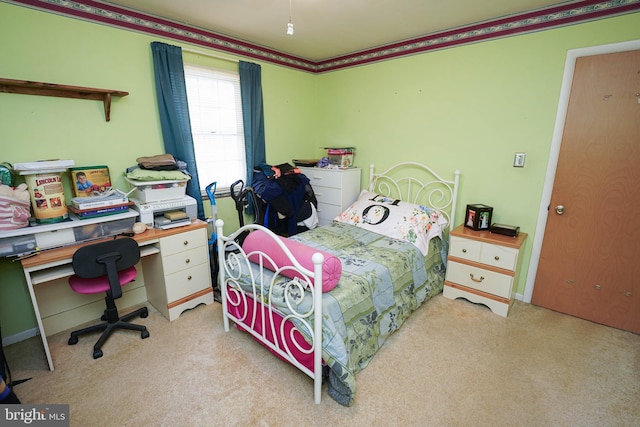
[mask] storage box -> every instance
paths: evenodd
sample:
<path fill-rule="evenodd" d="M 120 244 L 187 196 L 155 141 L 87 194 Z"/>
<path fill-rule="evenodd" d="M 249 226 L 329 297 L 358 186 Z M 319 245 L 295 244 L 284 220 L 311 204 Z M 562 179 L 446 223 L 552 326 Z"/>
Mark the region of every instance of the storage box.
<path fill-rule="evenodd" d="M 327 148 L 327 154 L 329 159 L 329 163 L 336 166 L 343 167 L 351 167 L 353 164 L 353 155 L 354 155 L 352 147 L 348 147 L 344 148 Z"/>
<path fill-rule="evenodd" d="M 187 180 L 146 181 L 141 181 L 135 180 L 125 177 L 128 182 L 135 187 L 135 191 L 131 194 L 131 198 L 144 203 L 178 199 L 182 199 L 185 197 L 186 193 Z"/>
<path fill-rule="evenodd" d="M 482 204 L 468 204 L 466 210 L 465 221 L 464 226 L 470 228 L 474 230 L 489 230 L 491 222 L 493 208 L 489 206 Z"/>

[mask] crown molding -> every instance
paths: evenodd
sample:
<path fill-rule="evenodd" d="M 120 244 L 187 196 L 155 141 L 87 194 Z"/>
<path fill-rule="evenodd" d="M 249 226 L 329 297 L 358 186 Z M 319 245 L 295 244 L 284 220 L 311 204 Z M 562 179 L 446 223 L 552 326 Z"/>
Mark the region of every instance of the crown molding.
<path fill-rule="evenodd" d="M 389 44 L 320 61 L 313 61 L 279 52 L 266 47 L 235 39 L 211 31 L 148 15 L 110 4 L 88 0 L 0 0 L 6 3 L 18 5 L 83 20 L 153 35 L 243 57 L 267 62 L 311 73 L 321 73 L 393 59 L 468 44 L 566 26 L 640 11 L 640 0 L 613 0 L 609 1 L 587 0 L 551 7 L 435 33 L 412 39 Z"/>

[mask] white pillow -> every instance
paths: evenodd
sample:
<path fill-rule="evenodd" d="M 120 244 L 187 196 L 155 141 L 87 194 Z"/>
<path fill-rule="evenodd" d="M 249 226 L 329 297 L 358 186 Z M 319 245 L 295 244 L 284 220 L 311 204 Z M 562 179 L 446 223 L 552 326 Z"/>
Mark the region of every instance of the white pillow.
<path fill-rule="evenodd" d="M 363 190 L 357 201 L 334 219 L 336 221 L 357 226 L 389 237 L 414 244 L 420 250 L 425 257 L 428 253 L 429 241 L 434 236 L 442 237 L 442 232 L 447 224 L 446 218 L 437 210 L 427 207 L 390 198 Z"/>

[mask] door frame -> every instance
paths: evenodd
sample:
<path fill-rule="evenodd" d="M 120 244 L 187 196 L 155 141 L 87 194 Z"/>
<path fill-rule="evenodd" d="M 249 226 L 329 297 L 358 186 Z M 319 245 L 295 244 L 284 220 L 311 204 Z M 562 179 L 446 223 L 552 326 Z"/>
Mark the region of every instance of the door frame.
<path fill-rule="evenodd" d="M 625 42 L 568 50 L 566 58 L 563 78 L 548 162 L 535 232 L 527 277 L 524 290 L 523 301 L 527 303 L 531 303 L 544 236 L 556 171 L 570 95 L 576 60 L 581 57 L 621 52 L 640 49 L 640 39 Z"/>

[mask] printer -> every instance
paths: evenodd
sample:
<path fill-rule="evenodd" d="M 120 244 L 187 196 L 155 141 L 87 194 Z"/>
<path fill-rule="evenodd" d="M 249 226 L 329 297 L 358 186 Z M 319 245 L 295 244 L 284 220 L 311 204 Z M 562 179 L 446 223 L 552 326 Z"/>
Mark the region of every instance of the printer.
<path fill-rule="evenodd" d="M 158 201 L 142 202 L 133 198 L 129 199 L 135 204 L 131 207 L 139 213 L 139 221 L 151 227 L 163 229 L 178 227 L 190 224 L 191 221 L 197 218 L 197 204 L 194 198 L 185 195 L 183 198 L 177 199 Z"/>

